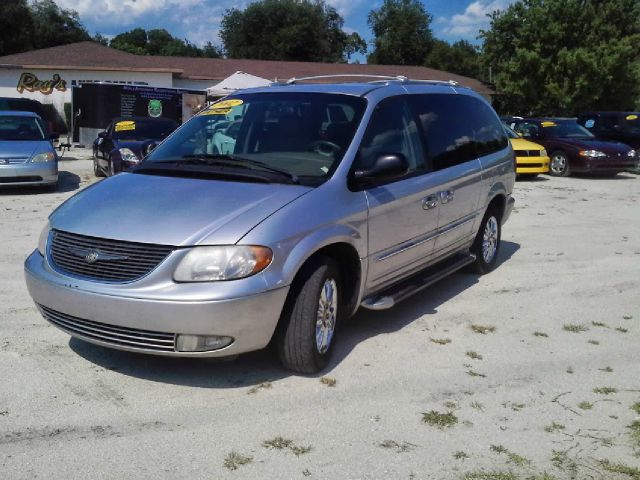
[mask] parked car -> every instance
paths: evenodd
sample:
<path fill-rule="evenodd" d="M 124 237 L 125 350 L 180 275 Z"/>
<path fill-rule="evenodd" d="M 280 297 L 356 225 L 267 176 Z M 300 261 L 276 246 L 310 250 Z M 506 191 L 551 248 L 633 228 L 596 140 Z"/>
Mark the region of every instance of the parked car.
<path fill-rule="evenodd" d="M 17 111 L 0 111 L 0 185 L 31 185 L 55 187 L 58 180 L 58 157 L 51 140 L 58 137 L 57 133 L 49 135 L 40 117 L 33 112 Z"/>
<path fill-rule="evenodd" d="M 43 104 L 36 100 L 26 98 L 0 97 L 0 111 L 22 111 L 33 112 L 39 116 L 50 134 L 55 134 L 62 135 L 68 132 L 67 124 L 53 104 Z"/>
<path fill-rule="evenodd" d="M 549 174 L 556 176 L 567 176 L 576 172 L 604 175 L 613 175 L 628 170 L 636 165 L 637 161 L 635 150 L 622 143 L 596 139 L 587 129 L 577 123 L 575 119 L 541 118 L 525 118 L 520 120 L 513 120 L 510 125 L 515 131 L 524 137 L 544 146 L 550 157 Z"/>
<path fill-rule="evenodd" d="M 549 158 L 546 151 L 543 146 L 532 142 L 523 138 L 507 125 L 505 123 L 505 129 L 515 154 L 516 162 L 516 175 L 530 178 L 535 177 L 540 173 L 549 173 Z"/>
<path fill-rule="evenodd" d="M 99 133 L 93 145 L 94 174 L 99 177 L 111 176 L 133 166 L 138 164 L 147 153 L 176 129 L 180 125 L 175 120 L 163 118 L 137 117 L 129 117 L 127 118 L 117 118 L 112 121 L 103 132 Z"/>
<path fill-rule="evenodd" d="M 578 115 L 577 119 L 578 123 L 586 128 L 599 139 L 610 140 L 620 142 L 626 144 L 635 149 L 640 149 L 640 112 L 586 112 Z"/>
<path fill-rule="evenodd" d="M 28 290 L 45 319 L 76 338 L 112 348 L 168 356 L 223 357 L 264 348 L 273 339 L 284 367 L 297 372 L 316 372 L 327 366 L 341 322 L 360 308 L 384 310 L 466 265 L 483 274 L 497 266 L 502 226 L 513 208 L 514 157 L 503 127 L 490 105 L 474 91 L 444 82 L 416 82 L 392 79 L 385 83 L 331 84 L 289 84 L 245 90 L 217 103 L 185 123 L 135 167 L 80 192 L 53 212 L 25 266 Z M 232 154 L 208 153 L 216 124 L 231 118 L 240 124 Z M 346 117 L 334 125 L 326 113 L 338 105 Z"/>

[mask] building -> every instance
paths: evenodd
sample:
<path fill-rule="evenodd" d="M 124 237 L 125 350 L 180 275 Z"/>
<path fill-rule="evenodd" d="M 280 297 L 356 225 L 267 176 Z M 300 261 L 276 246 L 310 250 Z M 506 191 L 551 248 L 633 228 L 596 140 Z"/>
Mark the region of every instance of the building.
<path fill-rule="evenodd" d="M 424 67 L 357 64 L 333 64 L 325 63 L 229 59 L 144 56 L 127 53 L 92 42 L 80 42 L 71 44 L 0 57 L 0 97 L 29 98 L 54 106 L 64 119 L 66 103 L 67 117 L 70 111 L 71 89 L 81 84 L 98 82 L 127 85 L 204 90 L 239 71 L 272 80 L 284 80 L 295 77 L 341 74 L 356 74 L 396 76 L 401 75 L 414 79 L 451 80 L 472 88 L 488 98 L 493 92 L 490 88 L 478 80 Z"/>

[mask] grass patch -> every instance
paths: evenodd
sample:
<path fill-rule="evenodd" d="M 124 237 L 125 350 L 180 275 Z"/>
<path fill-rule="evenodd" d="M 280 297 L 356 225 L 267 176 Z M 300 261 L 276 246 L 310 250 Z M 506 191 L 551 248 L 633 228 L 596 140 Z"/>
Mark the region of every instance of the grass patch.
<path fill-rule="evenodd" d="M 583 410 L 591 410 L 593 407 L 593 403 L 587 402 L 589 401 L 582 401 L 577 405 L 578 407 L 579 408 Z"/>
<path fill-rule="evenodd" d="M 466 354 L 469 358 L 476 360 L 482 360 L 483 358 L 483 356 L 474 351 L 467 351 Z"/>
<path fill-rule="evenodd" d="M 484 407 L 483 404 L 477 401 L 475 401 L 470 404 L 470 406 L 473 408 L 479 411 L 484 411 Z"/>
<path fill-rule="evenodd" d="M 475 371 L 470 369 L 466 371 L 467 374 L 473 377 L 479 377 L 486 378 L 486 375 Z"/>
<path fill-rule="evenodd" d="M 451 410 L 453 410 L 458 408 L 458 404 L 455 402 L 450 400 L 445 402 L 444 401 L 444 406 Z"/>
<path fill-rule="evenodd" d="M 539 331 L 535 331 L 533 334 L 534 336 L 541 337 L 548 337 L 548 334 L 544 332 Z"/>
<path fill-rule="evenodd" d="M 603 460 L 599 463 L 605 470 L 612 473 L 616 473 L 625 475 L 633 480 L 640 480 L 640 469 L 633 467 L 620 463 L 612 463 L 607 460 Z"/>
<path fill-rule="evenodd" d="M 388 449 L 393 449 L 398 453 L 402 453 L 410 451 L 414 449 L 416 445 L 407 442 L 399 443 L 393 440 L 385 440 L 379 444 L 380 447 Z"/>
<path fill-rule="evenodd" d="M 589 342 L 587 343 L 594 345 L 599 345 L 600 343 L 601 342 L 592 339 L 587 341 Z"/>
<path fill-rule="evenodd" d="M 630 320 L 634 317 L 630 315 L 623 315 L 623 317 L 622 318 L 626 320 Z"/>
<path fill-rule="evenodd" d="M 615 330 L 621 333 L 627 333 L 628 331 L 628 329 L 621 327 L 616 327 Z"/>
<path fill-rule="evenodd" d="M 335 387 L 337 383 L 337 381 L 335 378 L 327 377 L 321 377 L 320 379 L 320 383 L 327 386 L 328 387 Z"/>
<path fill-rule="evenodd" d="M 551 462 L 554 466 L 560 470 L 565 471 L 569 474 L 571 478 L 577 478 L 577 473 L 578 467 L 577 463 L 573 460 L 569 458 L 566 451 L 552 450 Z"/>
<path fill-rule="evenodd" d="M 463 451 L 455 451 L 453 455 L 454 459 L 459 460 L 464 460 L 470 458 L 470 457 L 468 454 Z"/>
<path fill-rule="evenodd" d="M 567 373 L 569 374 L 573 374 L 574 372 L 574 370 L 572 366 L 568 366 L 570 367 L 567 367 L 566 372 Z"/>
<path fill-rule="evenodd" d="M 249 389 L 246 393 L 250 395 L 255 394 L 260 390 L 265 389 L 271 389 L 273 385 L 269 382 L 264 382 Z"/>
<path fill-rule="evenodd" d="M 237 470 L 240 466 L 248 464 L 252 462 L 253 458 L 249 456 L 245 456 L 232 450 L 227 456 L 224 461 L 224 465 L 227 469 L 232 470 Z"/>
<path fill-rule="evenodd" d="M 422 414 L 422 422 L 435 427 L 442 429 L 449 428 L 458 423 L 458 418 L 451 412 L 443 413 L 433 410 Z"/>
<path fill-rule="evenodd" d="M 597 387 L 593 389 L 593 393 L 599 394 L 608 395 L 617 393 L 617 389 L 612 387 Z"/>
<path fill-rule="evenodd" d="M 292 440 L 288 439 L 278 436 L 273 439 L 262 442 L 262 446 L 268 449 L 274 449 L 281 450 L 289 447 L 293 444 Z"/>
<path fill-rule="evenodd" d="M 598 322 L 592 321 L 591 324 L 595 327 L 602 327 L 609 328 L 606 324 L 602 322 Z"/>
<path fill-rule="evenodd" d="M 510 451 L 502 445 L 491 445 L 490 450 L 499 454 L 504 454 L 508 457 L 508 462 L 520 467 L 525 465 L 529 465 L 532 461 L 527 458 L 517 454 Z"/>
<path fill-rule="evenodd" d="M 430 338 L 430 341 L 433 343 L 441 345 L 445 345 L 451 343 L 452 341 L 451 339 L 447 338 L 440 339 Z"/>
<path fill-rule="evenodd" d="M 500 472 L 496 471 L 492 472 L 478 471 L 473 472 L 469 472 L 464 475 L 463 480 L 519 480 L 515 474 L 511 472 Z"/>
<path fill-rule="evenodd" d="M 312 450 L 312 446 L 305 446 L 293 445 L 290 449 L 293 454 L 294 452 L 294 455 L 299 456 L 308 453 Z"/>
<path fill-rule="evenodd" d="M 639 415 L 640 415 L 640 402 L 636 402 L 630 407 L 633 411 Z"/>
<path fill-rule="evenodd" d="M 552 433 L 563 430 L 567 427 L 564 426 L 566 425 L 560 424 L 554 421 L 553 423 L 544 427 L 544 431 L 548 433 Z"/>
<path fill-rule="evenodd" d="M 609 366 L 606 367 L 597 369 L 603 372 L 609 373 L 613 372 L 613 368 Z"/>
<path fill-rule="evenodd" d="M 634 420 L 628 427 L 631 431 L 631 437 L 634 442 L 636 446 L 640 448 L 640 420 Z"/>
<path fill-rule="evenodd" d="M 473 324 L 469 327 L 476 333 L 477 333 L 485 335 L 488 333 L 494 333 L 496 329 L 494 326 L 485 325 L 477 324 Z"/>
<path fill-rule="evenodd" d="M 588 331 L 589 329 L 586 325 L 582 324 L 566 324 L 563 326 L 563 330 L 573 333 L 580 333 Z"/>

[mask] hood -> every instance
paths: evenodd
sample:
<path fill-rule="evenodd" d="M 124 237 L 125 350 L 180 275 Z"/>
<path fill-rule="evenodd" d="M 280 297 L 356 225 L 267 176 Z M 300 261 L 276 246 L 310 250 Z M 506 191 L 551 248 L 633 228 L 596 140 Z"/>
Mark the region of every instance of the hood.
<path fill-rule="evenodd" d="M 120 240 L 178 246 L 185 246 L 201 244 L 234 244 L 256 225 L 282 207 L 309 191 L 310 187 L 279 184 L 249 183 L 203 179 L 183 178 L 127 173 L 123 173 L 102 181 L 80 192 L 59 207 L 49 218 L 53 228 L 83 235 Z"/>
<path fill-rule="evenodd" d="M 522 138 L 518 138 L 516 139 L 510 139 L 512 146 L 513 150 L 542 150 L 545 148 L 541 145 L 533 142 Z"/>
<path fill-rule="evenodd" d="M 52 148 L 49 141 L 43 141 L 31 140 L 29 141 L 0 141 L 0 158 L 15 158 L 26 157 L 30 158 L 34 154 L 52 150 Z"/>
<path fill-rule="evenodd" d="M 562 138 L 554 138 L 553 141 L 575 147 L 581 150 L 597 150 L 609 154 L 626 154 L 631 148 L 626 145 L 621 143 L 593 138 L 568 138 L 564 137 Z"/>

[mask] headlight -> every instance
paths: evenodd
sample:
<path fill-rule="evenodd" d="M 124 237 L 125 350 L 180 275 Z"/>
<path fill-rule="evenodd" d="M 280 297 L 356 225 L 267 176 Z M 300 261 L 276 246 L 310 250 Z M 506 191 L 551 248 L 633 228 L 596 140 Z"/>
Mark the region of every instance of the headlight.
<path fill-rule="evenodd" d="M 39 163 L 53 161 L 55 160 L 55 154 L 52 152 L 45 152 L 34 155 L 32 158 L 30 162 Z"/>
<path fill-rule="evenodd" d="M 604 153 L 600 151 L 594 150 L 583 150 L 578 153 L 582 156 L 591 157 L 593 158 L 598 157 L 604 157 L 608 156 Z"/>
<path fill-rule="evenodd" d="M 265 269 L 272 262 L 273 254 L 269 248 L 258 246 L 202 246 L 193 248 L 182 260 L 174 272 L 174 280 L 178 282 L 197 282 L 231 280 L 248 277 Z"/>
<path fill-rule="evenodd" d="M 547 153 L 546 149 L 542 149 L 540 152 L 540 156 L 543 157 L 549 156 L 547 154 Z"/>
<path fill-rule="evenodd" d="M 45 226 L 41 232 L 39 237 L 37 249 L 42 256 L 45 256 L 47 240 L 48 240 L 49 233 L 51 229 L 49 222 L 47 222 Z"/>
<path fill-rule="evenodd" d="M 634 150 L 630 150 L 627 154 L 628 157 L 634 157 L 636 155 L 636 151 Z"/>
<path fill-rule="evenodd" d="M 121 157 L 124 162 L 133 163 L 139 163 L 140 160 L 138 158 L 133 151 L 128 148 L 121 148 L 119 150 Z"/>

